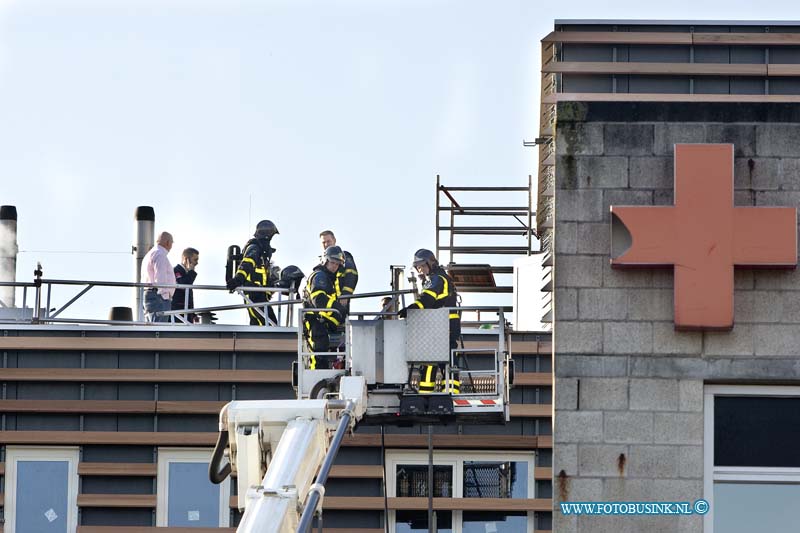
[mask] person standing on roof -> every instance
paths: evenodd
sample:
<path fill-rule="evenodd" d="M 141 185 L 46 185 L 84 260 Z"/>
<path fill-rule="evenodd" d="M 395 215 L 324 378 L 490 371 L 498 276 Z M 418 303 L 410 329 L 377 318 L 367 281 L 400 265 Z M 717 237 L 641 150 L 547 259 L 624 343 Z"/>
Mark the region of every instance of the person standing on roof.
<path fill-rule="evenodd" d="M 309 368 L 314 369 L 320 369 L 331 368 L 331 356 L 317 354 L 330 351 L 330 333 L 335 331 L 340 325 L 344 324 L 347 313 L 345 306 L 340 303 L 335 285 L 337 280 L 337 272 L 344 267 L 346 259 L 343 251 L 337 245 L 326 248 L 321 263 L 315 267 L 307 282 L 304 295 L 304 308 L 329 309 L 331 311 L 314 311 L 304 312 L 303 319 L 304 337 L 312 353 Z"/>
<path fill-rule="evenodd" d="M 195 269 L 199 261 L 199 250 L 190 247 L 183 250 L 181 262 L 174 267 L 174 271 L 176 283 L 180 285 L 192 285 L 197 277 L 197 273 Z M 194 309 L 193 290 L 191 289 L 176 288 L 173 296 L 171 310 Z M 193 313 L 189 313 L 186 318 L 189 323 L 194 323 L 196 315 Z M 188 291 L 188 302 L 186 299 L 186 291 Z"/>
<path fill-rule="evenodd" d="M 350 295 L 354 293 L 358 280 L 359 274 L 353 257 L 351 253 L 347 251 L 343 251 L 345 262 L 343 267 L 337 272 L 336 279 L 336 284 L 337 296 L 343 295 Z M 330 247 L 335 246 L 337 242 L 334 233 L 330 230 L 324 230 L 319 235 L 323 251 Z M 349 298 L 344 301 L 345 308 L 349 309 Z"/>
<path fill-rule="evenodd" d="M 253 238 L 248 241 L 242 254 L 242 259 L 235 274 L 225 286 L 232 292 L 238 287 L 242 286 L 249 287 L 269 287 L 270 275 L 270 264 L 272 255 L 276 250 L 271 247 L 271 238 L 279 232 L 275 224 L 269 220 L 262 220 L 257 225 Z M 248 299 L 253 303 L 266 303 L 270 298 L 272 293 L 262 292 L 246 292 L 246 304 Z M 265 326 L 265 320 L 257 308 L 247 308 L 251 325 Z M 267 315 L 273 324 L 277 324 L 277 319 L 272 309 L 267 307 Z"/>
<path fill-rule="evenodd" d="M 168 258 L 168 254 L 173 244 L 173 236 L 168 232 L 164 231 L 159 234 L 156 245 L 143 257 L 141 269 L 141 279 L 143 283 L 160 285 L 175 284 L 175 277 L 172 266 Z M 160 312 L 171 310 L 171 303 L 175 288 L 157 287 L 146 288 L 144 296 L 146 320 L 150 322 L 169 322 L 169 317 L 160 315 Z"/>

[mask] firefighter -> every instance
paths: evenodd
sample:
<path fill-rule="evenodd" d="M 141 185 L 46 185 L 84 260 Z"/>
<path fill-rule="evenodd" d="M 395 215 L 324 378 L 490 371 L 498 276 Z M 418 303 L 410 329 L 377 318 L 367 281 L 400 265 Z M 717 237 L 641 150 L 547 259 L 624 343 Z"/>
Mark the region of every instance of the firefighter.
<path fill-rule="evenodd" d="M 271 238 L 279 232 L 275 224 L 269 220 L 262 220 L 257 225 L 253 238 L 248 241 L 243 251 L 242 258 L 235 275 L 227 282 L 227 288 L 232 292 L 238 287 L 242 286 L 249 287 L 268 287 L 270 280 L 270 262 L 273 254 L 276 250 L 271 247 Z M 253 303 L 266 303 L 270 298 L 272 293 L 262 292 L 246 292 L 246 296 Z M 256 308 L 247 308 L 251 325 L 264 326 L 265 320 Z M 277 319 L 272 309 L 267 307 L 268 318 L 272 323 L 277 324 Z"/>
<path fill-rule="evenodd" d="M 311 352 L 309 369 L 320 369 L 331 368 L 331 356 L 316 354 L 330 351 L 330 333 L 335 332 L 338 327 L 343 324 L 347 313 L 346 308 L 338 301 L 335 285 L 337 272 L 345 265 L 345 256 L 340 247 L 332 246 L 325 250 L 321 263 L 315 267 L 307 282 L 304 297 L 304 308 L 330 309 L 333 311 L 322 311 L 304 312 L 303 317 L 304 336 Z"/>
<path fill-rule="evenodd" d="M 451 349 L 456 349 L 461 335 L 461 323 L 459 313 L 454 309 L 458 304 L 457 290 L 452 279 L 439 264 L 432 251 L 425 249 L 420 249 L 414 254 L 413 266 L 423 280 L 423 289 L 418 299 L 398 313 L 401 318 L 405 318 L 409 309 L 436 309 L 445 307 L 451 309 L 449 315 L 449 340 Z M 424 393 L 434 392 L 436 385 L 436 372 L 444 373 L 444 368 L 434 365 L 422 365 L 419 390 Z M 454 393 L 458 393 L 460 383 L 456 379 L 450 383 Z"/>
<path fill-rule="evenodd" d="M 349 295 L 354 293 L 358 280 L 359 274 L 352 254 L 347 251 L 343 251 L 345 262 L 343 266 L 337 273 L 336 286 L 337 296 L 342 294 Z M 336 245 L 337 242 L 334 233 L 330 230 L 325 230 L 320 233 L 320 239 L 323 250 Z M 345 307 L 349 309 L 349 298 L 344 303 Z"/>

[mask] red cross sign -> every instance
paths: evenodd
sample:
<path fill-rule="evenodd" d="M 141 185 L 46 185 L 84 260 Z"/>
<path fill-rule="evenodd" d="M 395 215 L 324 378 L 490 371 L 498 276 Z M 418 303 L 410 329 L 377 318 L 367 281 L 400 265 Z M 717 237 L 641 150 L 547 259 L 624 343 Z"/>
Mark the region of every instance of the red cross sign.
<path fill-rule="evenodd" d="M 674 206 L 612 206 L 612 267 L 674 267 L 674 320 L 676 329 L 708 329 L 727 330 L 733 327 L 734 267 L 777 268 L 795 268 L 797 264 L 797 216 L 795 208 L 775 207 L 733 207 L 733 144 L 677 144 L 675 148 Z M 621 253 L 615 253 L 618 247 L 620 223 L 630 235 L 630 246 Z"/>

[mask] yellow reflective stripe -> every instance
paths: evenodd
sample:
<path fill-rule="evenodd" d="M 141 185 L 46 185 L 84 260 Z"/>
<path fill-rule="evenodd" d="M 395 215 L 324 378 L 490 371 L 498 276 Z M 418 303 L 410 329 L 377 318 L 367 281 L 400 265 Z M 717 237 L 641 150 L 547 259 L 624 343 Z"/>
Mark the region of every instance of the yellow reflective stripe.
<path fill-rule="evenodd" d="M 340 321 L 334 317 L 332 313 L 330 312 L 319 312 L 320 316 L 332 322 L 334 325 L 338 326 L 340 325 Z"/>
<path fill-rule="evenodd" d="M 345 287 L 341 290 L 344 292 L 354 293 L 354 289 L 350 287 Z"/>
<path fill-rule="evenodd" d="M 457 313 L 450 313 L 449 316 L 450 319 L 456 319 L 460 318 L 459 314 Z"/>
<path fill-rule="evenodd" d="M 441 295 L 436 297 L 438 299 L 442 299 L 448 296 L 449 293 L 448 288 L 448 282 L 446 278 L 442 277 L 444 287 L 442 292 Z"/>
<path fill-rule="evenodd" d="M 425 387 L 432 387 L 436 384 L 433 380 L 435 376 L 433 375 L 434 367 L 435 366 L 429 365 L 425 367 L 425 376 L 423 380 L 420 380 L 420 388 Z"/>
<path fill-rule="evenodd" d="M 334 317 L 332 312 L 323 312 L 319 314 L 327 319 L 336 325 L 336 326 L 340 326 L 340 321 Z M 327 303 L 326 308 L 331 308 L 336 299 L 336 295 L 330 295 Z"/>
<path fill-rule="evenodd" d="M 327 293 L 323 290 L 319 290 L 310 294 L 309 298 L 312 299 L 316 297 L 317 295 L 322 294 L 326 295 L 327 297 Z"/>
<path fill-rule="evenodd" d="M 439 298 L 436 293 L 431 290 L 427 289 L 426 289 L 422 291 L 424 294 L 428 294 L 435 299 L 437 299 Z"/>
<path fill-rule="evenodd" d="M 311 335 L 311 324 L 312 323 L 307 320 L 303 321 L 304 326 L 305 324 L 306 330 L 306 340 L 308 343 L 308 347 L 312 349 L 313 351 L 314 347 L 314 339 Z"/>
<path fill-rule="evenodd" d="M 314 354 L 312 353 L 310 357 L 310 363 L 309 368 L 311 369 L 315 369 L 316 367 L 316 358 Z"/>
<path fill-rule="evenodd" d="M 257 320 L 259 326 L 260 325 L 264 325 L 264 320 L 255 310 L 255 308 L 248 308 L 249 313 L 253 318 Z"/>
<path fill-rule="evenodd" d="M 252 264 L 255 272 L 256 273 L 261 275 L 262 280 L 261 284 L 264 285 L 266 284 L 266 271 L 265 267 L 257 267 L 255 261 L 251 258 L 245 258 L 241 260 L 240 266 L 237 270 L 237 276 L 240 272 L 244 276 L 246 280 L 258 284 L 258 281 L 253 281 L 251 277 L 250 273 L 241 268 L 241 264 L 246 262 Z"/>
<path fill-rule="evenodd" d="M 425 308 L 421 301 L 420 300 L 416 300 L 412 305 L 417 305 L 419 309 L 423 309 Z"/>
<path fill-rule="evenodd" d="M 344 272 L 344 274 L 353 274 L 358 275 L 358 273 L 356 270 L 352 269 L 346 269 Z"/>

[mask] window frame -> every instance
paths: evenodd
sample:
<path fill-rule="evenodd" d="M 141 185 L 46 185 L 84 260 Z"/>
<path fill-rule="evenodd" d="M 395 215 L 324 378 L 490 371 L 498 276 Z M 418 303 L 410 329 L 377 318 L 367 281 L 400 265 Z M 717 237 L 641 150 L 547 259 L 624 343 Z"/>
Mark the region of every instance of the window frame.
<path fill-rule="evenodd" d="M 438 451 L 434 449 L 433 458 L 433 464 L 437 466 L 453 466 L 453 498 L 463 499 L 464 473 L 464 462 L 478 461 L 495 462 L 527 462 L 527 498 L 531 499 L 535 498 L 536 482 L 534 478 L 536 455 L 535 451 L 527 452 L 515 452 L 456 450 Z M 396 468 L 400 465 L 427 465 L 429 460 L 428 450 L 413 451 L 407 450 L 386 450 L 386 484 L 387 496 L 391 498 L 396 497 Z M 463 510 L 452 510 L 453 533 L 462 533 L 463 527 Z M 387 519 L 390 533 L 396 531 L 395 510 L 390 509 Z M 534 533 L 534 511 L 527 511 L 527 528 L 525 533 Z"/>
<path fill-rule="evenodd" d="M 168 527 L 169 507 L 169 464 L 174 463 L 195 463 L 199 462 L 209 464 L 213 451 L 209 448 L 191 448 L 159 447 L 158 451 L 157 474 L 157 484 L 156 527 Z M 219 486 L 220 490 L 219 503 L 219 522 L 218 527 L 230 527 L 230 480 L 226 479 Z"/>
<path fill-rule="evenodd" d="M 76 531 L 78 524 L 78 507 L 77 502 L 79 486 L 78 465 L 80 458 L 80 451 L 78 447 L 68 446 L 64 447 L 50 446 L 20 446 L 6 445 L 5 450 L 5 461 L 6 467 L 4 485 L 4 506 L 5 518 L 4 531 L 11 533 L 16 530 L 16 511 L 17 462 L 21 460 L 26 461 L 64 461 L 68 462 L 67 493 L 67 531 Z"/>
<path fill-rule="evenodd" d="M 709 510 L 704 517 L 704 532 L 714 533 L 714 488 L 716 483 L 734 483 L 738 482 L 755 483 L 787 483 L 800 485 L 800 467 L 748 467 L 714 466 L 714 447 L 714 401 L 715 397 L 741 397 L 746 396 L 800 398 L 800 386 L 736 385 L 704 385 L 704 410 L 703 469 L 704 481 L 703 486 L 704 498 L 709 504 Z"/>

